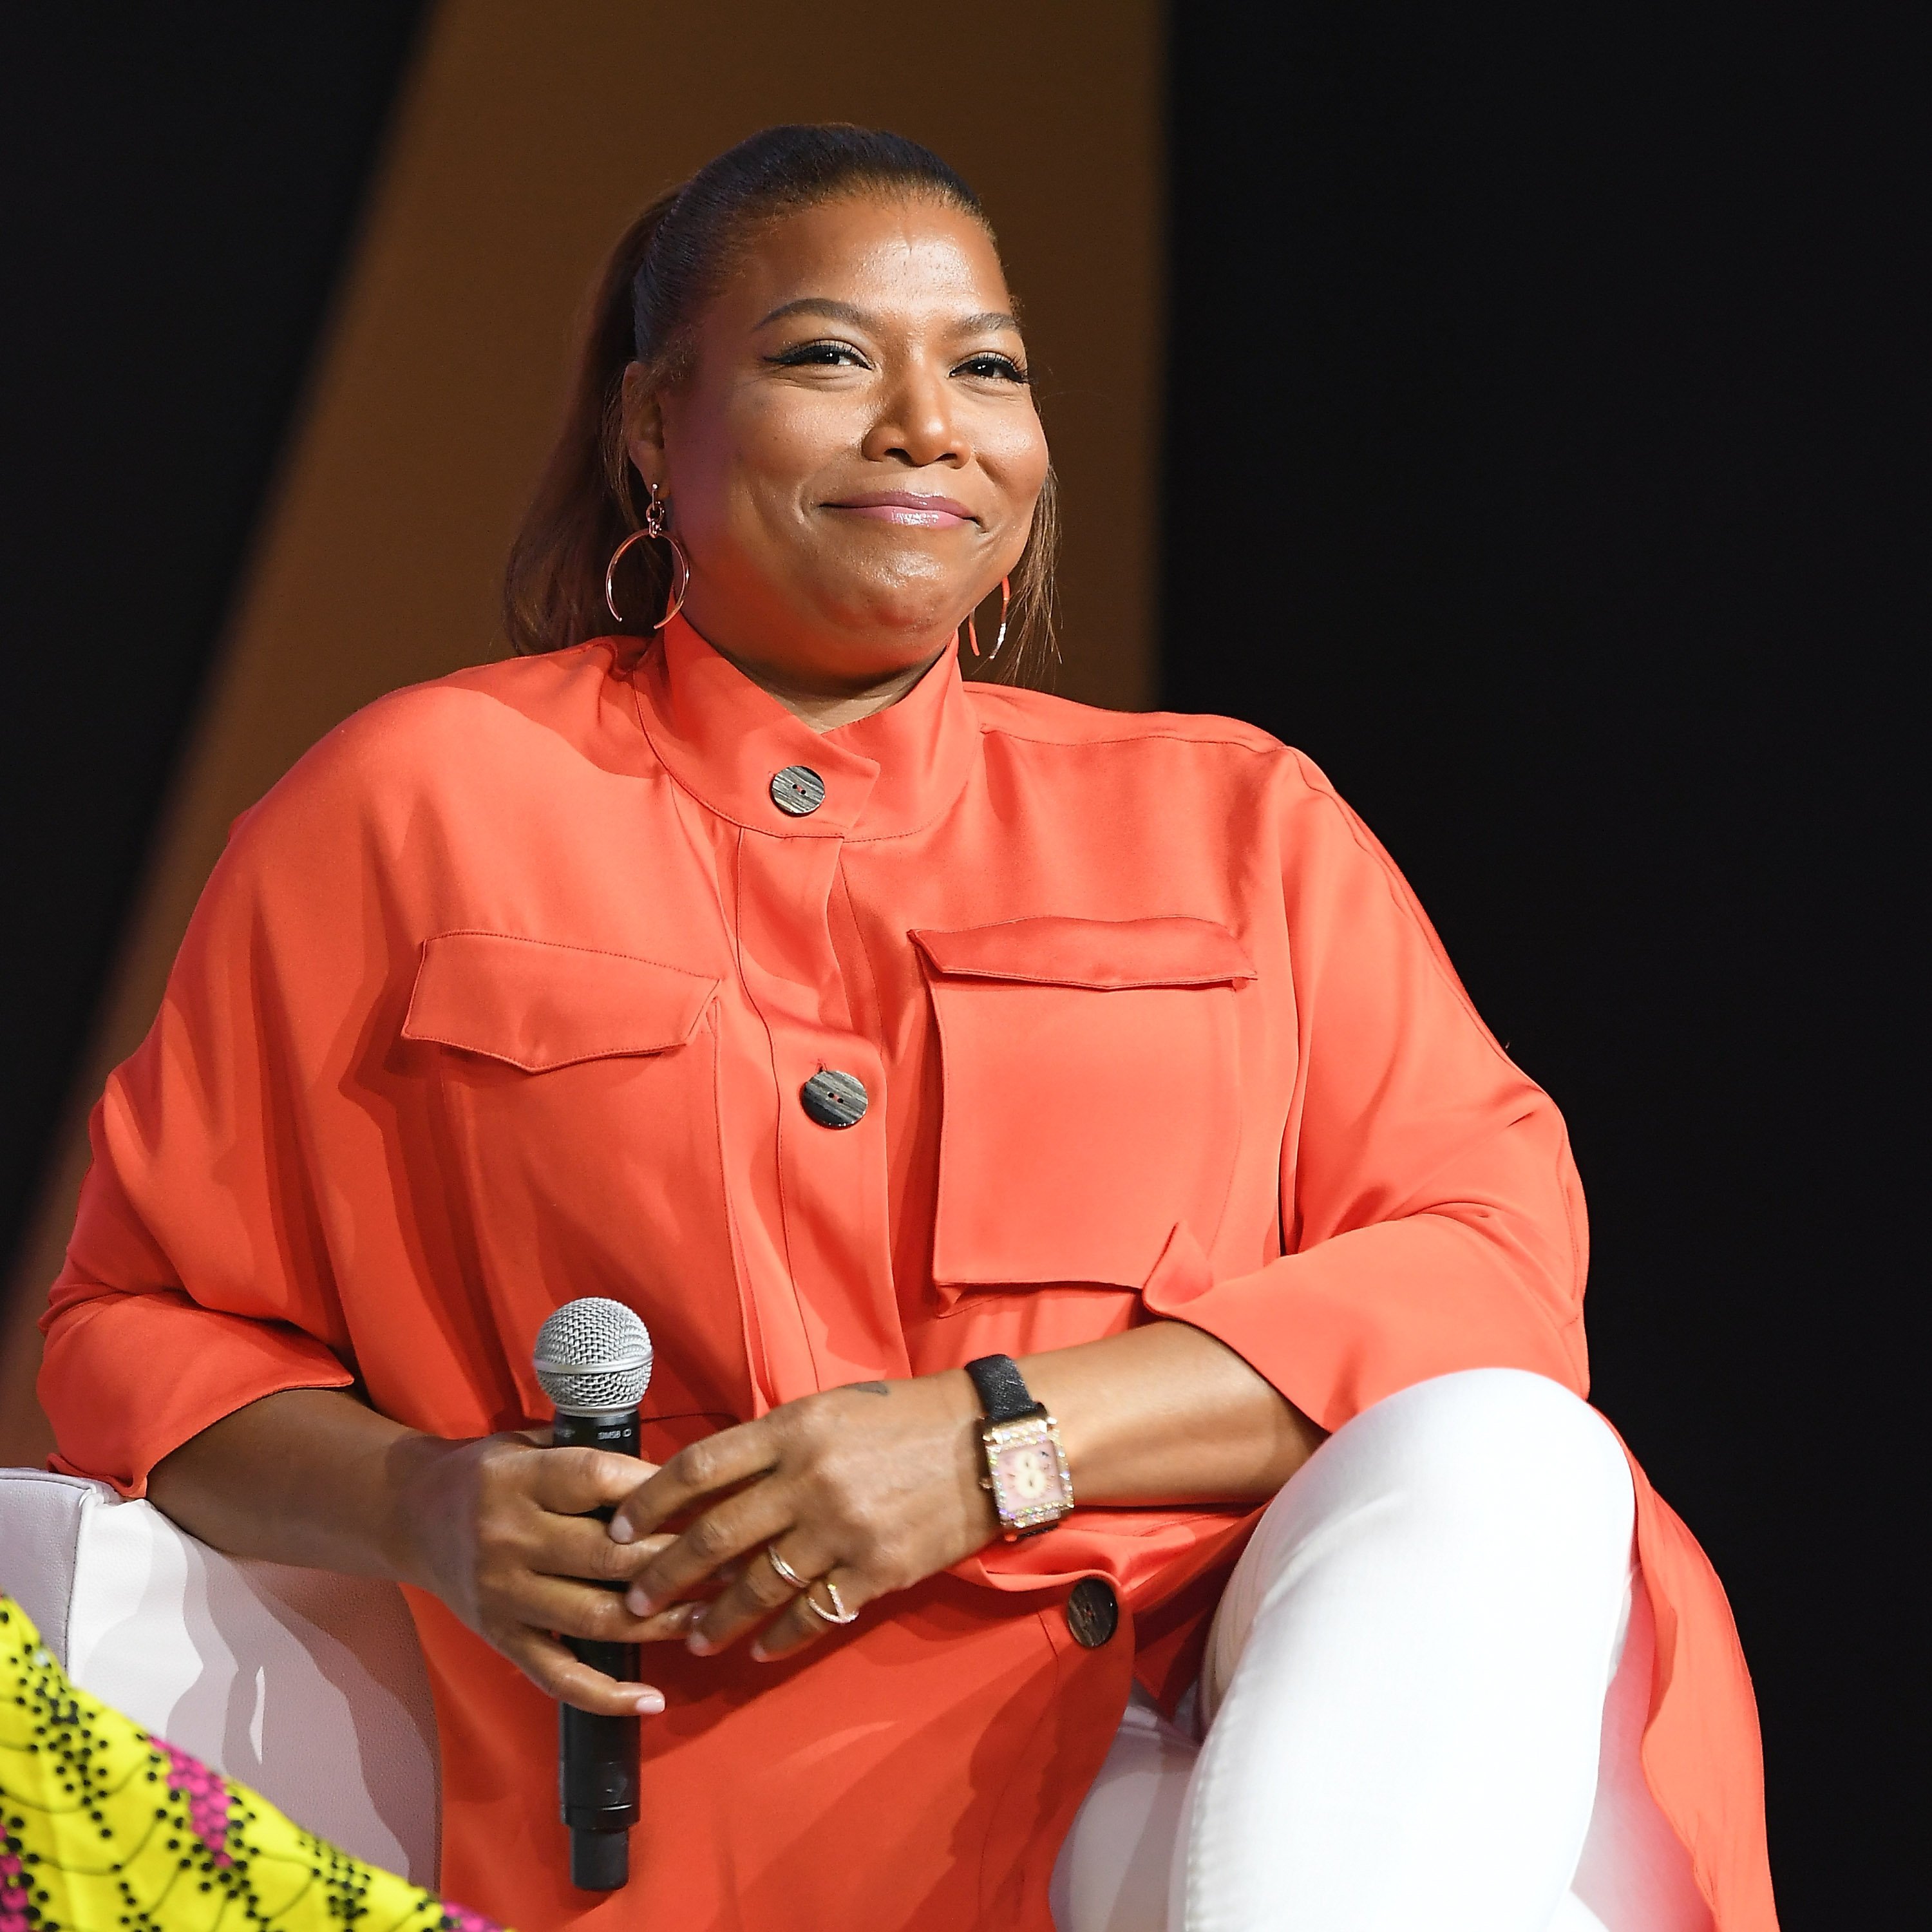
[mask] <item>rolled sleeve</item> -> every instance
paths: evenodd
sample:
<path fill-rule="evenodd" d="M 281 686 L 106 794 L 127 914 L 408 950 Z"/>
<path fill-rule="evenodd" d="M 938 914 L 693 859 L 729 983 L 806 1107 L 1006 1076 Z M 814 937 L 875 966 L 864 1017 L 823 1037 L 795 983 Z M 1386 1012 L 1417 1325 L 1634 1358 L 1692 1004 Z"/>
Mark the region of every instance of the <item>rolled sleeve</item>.
<path fill-rule="evenodd" d="M 345 1387 L 356 1380 L 349 1337 L 320 1220 L 303 1106 L 320 1080 L 290 1024 L 286 962 L 316 956 L 309 934 L 290 931 L 275 903 L 297 878 L 276 844 L 244 819 L 202 897 L 148 1038 L 111 1077 L 89 1122 L 92 1156 L 64 1268 L 50 1292 L 39 1394 L 56 1436 L 54 1466 L 140 1495 L 155 1462 L 214 1422 L 266 1394 L 296 1387 Z M 353 998 L 353 979 L 336 974 L 344 999 Z"/>
<path fill-rule="evenodd" d="M 85 1285 L 64 1279 L 66 1298 L 50 1318 L 41 1385 L 57 1430 L 54 1468 L 106 1480 L 129 1497 L 144 1495 L 149 1472 L 167 1454 L 224 1416 L 265 1396 L 295 1388 L 346 1388 L 354 1378 L 329 1349 L 288 1323 L 248 1318 L 198 1306 L 183 1290 L 85 1294 Z"/>
<path fill-rule="evenodd" d="M 1389 857 L 1312 767 L 1298 760 L 1305 782 L 1288 803 L 1282 837 L 1298 1070 L 1282 1151 L 1280 1258 L 1220 1279 L 1187 1229 L 1179 1229 L 1142 1292 L 1148 1310 L 1198 1325 L 1237 1351 L 1320 1426 L 1333 1430 L 1382 1396 L 1432 1376 L 1474 1366 L 1508 1366 L 1545 1374 L 1582 1393 L 1588 1378 L 1580 1310 L 1587 1252 L 1582 1194 L 1561 1116 L 1550 1100 L 1512 1064 L 1478 1016 L 1422 910 Z"/>
<path fill-rule="evenodd" d="M 1477 1366 L 1514 1366 L 1546 1375 L 1582 1393 L 1588 1379 L 1580 1321 L 1558 1321 L 1500 1258 L 1486 1251 L 1485 1236 L 1448 1216 L 1425 1215 L 1346 1234 L 1246 1274 L 1216 1282 L 1199 1248 L 1181 1230 L 1142 1294 L 1149 1311 L 1201 1328 L 1237 1352 L 1321 1429 L 1332 1432 L 1385 1395 L 1435 1376 Z"/>

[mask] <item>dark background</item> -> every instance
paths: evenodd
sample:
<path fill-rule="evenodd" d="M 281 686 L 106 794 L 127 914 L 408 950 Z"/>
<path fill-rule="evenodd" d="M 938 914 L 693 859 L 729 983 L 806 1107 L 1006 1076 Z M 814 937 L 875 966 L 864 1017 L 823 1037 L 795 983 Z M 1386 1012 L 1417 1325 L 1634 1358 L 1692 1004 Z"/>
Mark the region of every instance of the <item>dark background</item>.
<path fill-rule="evenodd" d="M 1166 484 L 1166 703 L 1249 717 L 1309 751 L 1376 828 L 1412 878 L 1498 1035 L 1565 1107 L 1594 1208 L 1596 1394 L 1725 1576 L 1760 1689 L 1775 1870 L 1788 1925 L 1867 1924 L 1898 1904 L 1923 1833 L 1906 1794 L 1903 1550 L 1923 1505 L 1902 1448 L 1909 1318 L 1924 1273 L 1906 1241 L 1906 898 L 1896 855 L 1912 723 L 1907 674 L 1926 641 L 1899 421 L 1920 311 L 1905 273 L 1924 242 L 1902 208 L 1911 49 L 1848 11 L 1586 7 L 1468 18 L 1378 3 L 1263 7 L 1184 0 L 1172 23 L 1173 295 Z M 356 215 L 419 10 L 339 1 L 324 9 L 70 8 L 10 14 L 0 40 L 0 152 L 9 300 L 0 307 L 0 553 L 12 650 L 0 731 L 14 935 L 3 1020 L 10 1097 L 0 1116 L 0 1234 L 16 1237 Z"/>
<path fill-rule="evenodd" d="M 0 721 L 9 940 L 0 1042 L 8 1075 L 0 1124 L 0 1252 L 11 1255 L 37 1195 L 44 1154 L 139 879 L 172 761 L 194 706 L 346 249 L 422 8 L 395 0 L 148 8 L 96 3 L 9 9 L 0 30 L 0 585 L 4 585 L 7 687 Z"/>
<path fill-rule="evenodd" d="M 1923 766 L 1906 673 L 1924 650 L 1923 494 L 1909 501 L 1900 424 L 1907 370 L 1927 350 L 1906 270 L 1925 242 L 1902 208 L 1906 80 L 1923 64 L 1846 11 L 1576 7 L 1500 14 L 1347 3 L 1265 8 L 1188 0 L 1173 16 L 1174 251 L 1166 485 L 1166 702 L 1251 718 L 1309 752 L 1376 830 L 1413 882 L 1491 1026 L 1564 1107 L 1592 1203 L 1594 1394 L 1708 1550 L 1730 1592 L 1762 1700 L 1774 1871 L 1787 1926 L 1872 1924 L 1918 1892 L 1922 1826 L 1902 1776 L 1920 1728 L 1904 1694 L 1905 1565 L 1923 1510 L 1904 1445 L 1910 1311 L 1924 1299 L 1909 1152 L 1906 905 L 1917 896 L 1900 856 L 1906 775 Z"/>

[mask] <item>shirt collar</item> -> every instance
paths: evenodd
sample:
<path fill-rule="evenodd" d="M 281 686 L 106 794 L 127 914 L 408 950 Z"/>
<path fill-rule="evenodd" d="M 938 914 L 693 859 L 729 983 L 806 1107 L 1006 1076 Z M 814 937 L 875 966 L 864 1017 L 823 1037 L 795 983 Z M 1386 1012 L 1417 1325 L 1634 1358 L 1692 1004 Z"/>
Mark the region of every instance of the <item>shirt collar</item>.
<path fill-rule="evenodd" d="M 651 747 L 674 778 L 712 811 L 746 828 L 779 836 L 880 838 L 902 836 L 932 822 L 958 796 L 980 751 L 980 732 L 958 670 L 956 640 L 910 692 L 884 710 L 823 734 L 813 730 L 709 644 L 680 618 L 674 618 L 631 673 L 640 724 Z M 791 766 L 807 766 L 824 784 L 824 801 L 810 814 L 791 817 L 775 803 L 771 788 L 775 776 Z"/>

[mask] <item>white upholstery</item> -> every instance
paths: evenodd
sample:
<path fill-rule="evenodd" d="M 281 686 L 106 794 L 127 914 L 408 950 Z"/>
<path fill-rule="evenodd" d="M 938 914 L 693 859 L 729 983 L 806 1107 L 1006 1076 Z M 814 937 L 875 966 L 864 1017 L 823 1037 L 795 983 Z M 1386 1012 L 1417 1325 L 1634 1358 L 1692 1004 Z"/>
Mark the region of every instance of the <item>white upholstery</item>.
<path fill-rule="evenodd" d="M 295 1820 L 358 1856 L 434 1886 L 438 1862 L 440 1774 L 433 1708 L 420 1648 L 400 1591 L 385 1582 L 225 1556 L 182 1531 L 147 1502 L 123 1501 L 107 1486 L 30 1469 L 0 1470 L 0 1588 L 20 1601 L 75 1682 L 157 1735 L 260 1792 Z"/>

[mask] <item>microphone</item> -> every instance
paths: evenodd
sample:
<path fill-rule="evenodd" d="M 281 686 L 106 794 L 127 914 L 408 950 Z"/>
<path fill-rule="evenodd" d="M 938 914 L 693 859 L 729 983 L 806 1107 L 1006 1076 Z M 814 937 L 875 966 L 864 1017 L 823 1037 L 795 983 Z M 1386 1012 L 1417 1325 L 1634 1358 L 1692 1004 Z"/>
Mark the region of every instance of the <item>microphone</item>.
<path fill-rule="evenodd" d="M 646 1324 L 631 1308 L 610 1298 L 584 1297 L 553 1312 L 538 1330 L 533 1358 L 536 1379 L 556 1409 L 553 1446 L 586 1446 L 635 1457 L 640 1455 L 638 1408 L 652 1376 L 652 1346 Z M 639 1718 L 596 1714 L 560 1703 L 559 1769 L 561 1814 L 570 1834 L 570 1882 L 580 1890 L 609 1892 L 626 1885 L 628 1876 L 628 1830 L 639 1821 Z M 568 1647 L 584 1663 L 620 1682 L 635 1682 L 639 1666 L 638 1646 L 569 1638 Z"/>

